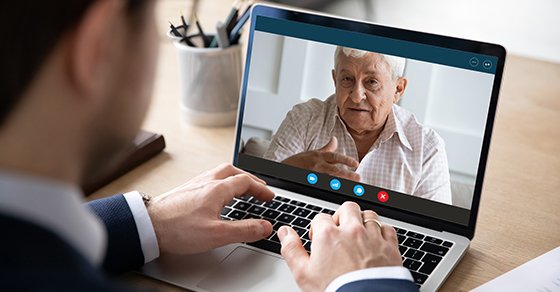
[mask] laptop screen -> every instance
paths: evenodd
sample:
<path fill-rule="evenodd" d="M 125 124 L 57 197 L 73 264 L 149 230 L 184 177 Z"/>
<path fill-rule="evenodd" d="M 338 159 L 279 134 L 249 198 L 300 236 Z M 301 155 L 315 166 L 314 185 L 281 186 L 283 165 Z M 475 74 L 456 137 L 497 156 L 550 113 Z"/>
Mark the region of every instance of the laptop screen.
<path fill-rule="evenodd" d="M 269 12 L 267 7 L 257 6 L 253 11 L 244 82 L 242 88 L 235 164 L 244 169 L 294 185 L 306 186 L 319 193 L 328 193 L 342 198 L 411 213 L 465 226 L 471 223 L 471 209 L 477 209 L 503 63 L 503 51 L 494 54 L 492 45 L 307 14 L 300 12 Z"/>

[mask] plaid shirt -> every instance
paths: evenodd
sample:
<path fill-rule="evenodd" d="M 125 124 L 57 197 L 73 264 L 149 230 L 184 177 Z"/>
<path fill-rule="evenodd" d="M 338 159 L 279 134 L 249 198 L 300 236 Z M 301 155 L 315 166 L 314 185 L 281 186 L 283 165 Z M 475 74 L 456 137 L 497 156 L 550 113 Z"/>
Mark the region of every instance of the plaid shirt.
<path fill-rule="evenodd" d="M 440 136 L 433 130 L 423 126 L 417 122 L 413 114 L 394 104 L 384 128 L 375 142 L 361 161 L 357 169 L 346 168 L 359 174 L 363 183 L 444 203 L 451 204 L 451 195 L 448 165 L 444 142 Z M 352 157 L 359 162 L 357 149 L 353 139 L 339 115 L 334 95 L 324 101 L 312 99 L 304 103 L 295 105 L 283 121 L 273 139 L 263 158 L 280 162 L 289 157 L 299 153 L 318 149 L 326 145 L 333 135 L 338 139 L 338 148 L 336 152 Z"/>

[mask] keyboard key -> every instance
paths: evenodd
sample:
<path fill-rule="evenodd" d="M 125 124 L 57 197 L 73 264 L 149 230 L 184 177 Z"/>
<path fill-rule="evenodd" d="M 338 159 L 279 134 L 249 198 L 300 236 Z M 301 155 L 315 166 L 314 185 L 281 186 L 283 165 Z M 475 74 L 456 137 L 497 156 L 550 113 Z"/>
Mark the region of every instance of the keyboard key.
<path fill-rule="evenodd" d="M 266 211 L 262 213 L 262 216 L 266 218 L 275 219 L 276 219 L 280 212 L 273 210 L 267 209 Z"/>
<path fill-rule="evenodd" d="M 448 241 L 444 241 L 442 245 L 446 247 L 452 247 L 453 245 L 453 243 Z"/>
<path fill-rule="evenodd" d="M 309 252 L 311 251 L 311 242 L 308 241 L 303 245 L 305 249 Z"/>
<path fill-rule="evenodd" d="M 269 240 L 276 242 L 278 242 L 279 244 L 280 241 L 276 232 L 274 232 L 269 238 Z"/>
<path fill-rule="evenodd" d="M 238 198 L 241 200 L 244 201 L 250 201 L 248 200 L 252 197 L 249 195 L 244 195 Z"/>
<path fill-rule="evenodd" d="M 403 243 L 406 239 L 406 236 L 402 235 L 397 234 L 399 235 L 397 235 L 398 241 L 399 243 Z"/>
<path fill-rule="evenodd" d="M 276 222 L 273 226 L 273 230 L 275 231 L 279 231 L 277 230 L 282 226 L 287 225 L 284 223 L 280 222 Z"/>
<path fill-rule="evenodd" d="M 403 264 L 404 267 L 407 268 L 412 271 L 417 271 L 419 267 L 420 269 L 421 263 L 421 262 L 410 259 L 405 259 L 405 260 Z"/>
<path fill-rule="evenodd" d="M 417 249 L 421 246 L 423 242 L 420 240 L 412 238 L 408 238 L 404 241 L 403 245 Z"/>
<path fill-rule="evenodd" d="M 253 205 L 246 211 L 253 214 L 261 215 L 265 210 L 265 208 L 260 206 Z"/>
<path fill-rule="evenodd" d="M 401 255 L 405 255 L 404 254 L 408 248 L 404 246 L 400 245 L 399 246 L 399 251 Z"/>
<path fill-rule="evenodd" d="M 396 233 L 402 235 L 406 234 L 407 230 L 395 227 Z"/>
<path fill-rule="evenodd" d="M 233 219 L 241 220 L 247 213 L 244 212 L 239 210 L 231 210 L 233 211 L 229 213 L 228 216 Z"/>
<path fill-rule="evenodd" d="M 221 215 L 225 215 L 224 216 L 228 214 L 231 210 L 231 209 L 226 207 L 221 210 Z"/>
<path fill-rule="evenodd" d="M 331 215 L 333 215 L 335 212 L 336 211 L 328 209 L 324 209 L 320 212 L 325 213 Z"/>
<path fill-rule="evenodd" d="M 283 202 L 289 202 L 290 200 L 291 199 L 280 196 L 275 196 L 274 199 L 275 200 Z"/>
<path fill-rule="evenodd" d="M 292 214 L 293 214 L 300 217 L 304 217 L 304 218 L 308 216 L 311 212 L 311 211 L 301 208 L 299 208 L 295 210 Z"/>
<path fill-rule="evenodd" d="M 411 270 L 411 274 L 414 280 L 414 282 L 421 285 L 425 283 L 425 282 L 428 277 L 428 276 L 412 271 Z"/>
<path fill-rule="evenodd" d="M 250 202 L 254 204 L 255 204 L 259 205 L 263 203 L 265 201 L 261 201 L 253 197 L 248 201 Z"/>
<path fill-rule="evenodd" d="M 282 203 L 278 201 L 269 201 L 271 202 L 267 202 L 262 206 L 272 209 L 277 209 Z"/>
<path fill-rule="evenodd" d="M 298 226 L 304 228 L 305 228 L 309 225 L 310 221 L 310 220 L 305 219 L 301 218 L 296 218 L 292 223 L 293 225 Z"/>
<path fill-rule="evenodd" d="M 252 204 L 250 204 L 242 201 L 238 201 L 234 206 L 235 209 L 243 210 L 244 211 L 248 209 L 251 205 Z"/>
<path fill-rule="evenodd" d="M 425 242 L 420 249 L 421 250 L 434 254 L 441 256 L 445 256 L 449 249 L 446 247 L 441 246 L 432 244 L 427 242 Z"/>
<path fill-rule="evenodd" d="M 256 214 L 253 214 L 249 213 L 242 218 L 244 219 L 262 219 L 262 217 Z"/>
<path fill-rule="evenodd" d="M 316 212 L 311 212 L 307 218 L 312 220 L 318 213 Z"/>
<path fill-rule="evenodd" d="M 289 203 L 299 207 L 303 207 L 306 206 L 306 203 L 299 201 L 295 200 L 291 200 L 293 201 L 289 201 L 291 202 Z"/>
<path fill-rule="evenodd" d="M 422 234 L 411 231 L 408 231 L 406 234 L 407 236 L 419 239 L 423 239 L 425 236 Z"/>
<path fill-rule="evenodd" d="M 441 261 L 442 257 L 441 257 L 427 253 L 422 259 L 421 261 L 425 263 L 430 263 L 436 265 Z"/>
<path fill-rule="evenodd" d="M 228 207 L 229 207 L 233 206 L 236 202 L 236 200 L 231 200 L 230 202 L 225 205 Z"/>
<path fill-rule="evenodd" d="M 300 238 L 304 236 L 303 235 L 307 232 L 307 230 L 297 227 L 293 226 L 295 227 L 292 227 L 296 232 L 299 236 Z"/>
<path fill-rule="evenodd" d="M 429 275 L 430 274 L 431 274 L 433 270 L 434 270 L 437 265 L 438 264 L 428 263 L 424 263 L 420 269 L 419 272 L 421 272 Z"/>
<path fill-rule="evenodd" d="M 296 209 L 296 207 L 291 205 L 285 204 L 284 204 L 277 209 L 282 212 L 290 213 Z"/>
<path fill-rule="evenodd" d="M 280 254 L 281 245 L 279 243 L 268 240 L 261 240 L 256 242 L 246 243 L 249 245 L 259 248 L 275 253 Z"/>
<path fill-rule="evenodd" d="M 295 218 L 295 216 L 287 214 L 281 214 L 277 219 L 278 221 L 286 223 L 291 223 Z"/>
<path fill-rule="evenodd" d="M 320 211 L 323 209 L 321 207 L 309 204 L 305 207 L 308 209 L 319 212 Z"/>
<path fill-rule="evenodd" d="M 406 252 L 404 256 L 408 258 L 409 258 L 416 260 L 420 260 L 424 255 L 426 253 L 415 249 L 410 248 L 407 252 Z"/>
<path fill-rule="evenodd" d="M 309 236 L 309 232 L 306 232 L 302 237 L 302 239 L 309 240 L 310 240 Z"/>
<path fill-rule="evenodd" d="M 442 244 L 443 241 L 440 239 L 428 236 L 426 236 L 424 240 L 431 243 L 439 245 Z"/>

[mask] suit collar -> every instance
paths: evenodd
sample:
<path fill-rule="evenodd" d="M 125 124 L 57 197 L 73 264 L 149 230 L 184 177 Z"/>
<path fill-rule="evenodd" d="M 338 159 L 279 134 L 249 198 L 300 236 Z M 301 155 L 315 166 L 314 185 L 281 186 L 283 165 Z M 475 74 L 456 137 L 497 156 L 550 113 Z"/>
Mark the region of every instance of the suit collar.
<path fill-rule="evenodd" d="M 77 187 L 48 179 L 0 171 L 0 212 L 45 228 L 57 234 L 82 254 L 88 260 L 93 264 L 98 265 L 104 260 L 106 245 L 106 230 L 98 217 L 93 214 L 84 205 L 82 192 Z"/>

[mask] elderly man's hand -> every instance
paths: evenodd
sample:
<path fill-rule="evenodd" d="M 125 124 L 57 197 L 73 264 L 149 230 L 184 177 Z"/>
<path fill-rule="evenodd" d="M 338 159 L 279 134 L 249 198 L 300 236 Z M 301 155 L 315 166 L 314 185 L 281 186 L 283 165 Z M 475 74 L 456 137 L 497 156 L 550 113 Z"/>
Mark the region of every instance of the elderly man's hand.
<path fill-rule="evenodd" d="M 345 155 L 340 154 L 335 152 L 338 147 L 338 143 L 336 137 L 331 137 L 330 141 L 323 147 L 317 150 L 303 152 L 292 156 L 281 162 L 293 166 L 311 170 L 354 181 L 359 181 L 361 177 L 357 173 L 345 169 L 340 166 L 345 165 L 354 168 L 359 167 L 359 162 L 353 158 Z"/>
<path fill-rule="evenodd" d="M 373 221 L 364 224 L 365 219 L 378 219 L 377 213 L 369 210 L 362 213 L 359 206 L 352 202 L 345 202 L 332 217 L 326 214 L 319 214 L 315 216 L 311 224 L 312 234 L 311 255 L 307 254 L 297 233 L 290 227 L 284 226 L 279 229 L 278 235 L 282 245 L 281 254 L 287 262 L 298 285 L 304 291 L 324 291 L 330 283 L 339 276 L 352 271 L 366 268 L 390 266 L 402 266 L 396 233 L 393 227 L 386 225 L 379 226 Z"/>
<path fill-rule="evenodd" d="M 155 230 L 161 253 L 189 254 L 202 252 L 234 242 L 250 242 L 260 240 L 272 234 L 272 224 L 265 220 L 250 219 L 235 221 L 225 221 L 220 219 L 220 212 L 224 206 L 234 198 L 248 193 L 259 200 L 268 201 L 274 197 L 274 193 L 266 187 L 265 182 L 254 176 L 230 165 L 225 164 L 198 176 L 180 186 L 160 196 L 155 197 L 148 206 L 148 211 Z"/>

